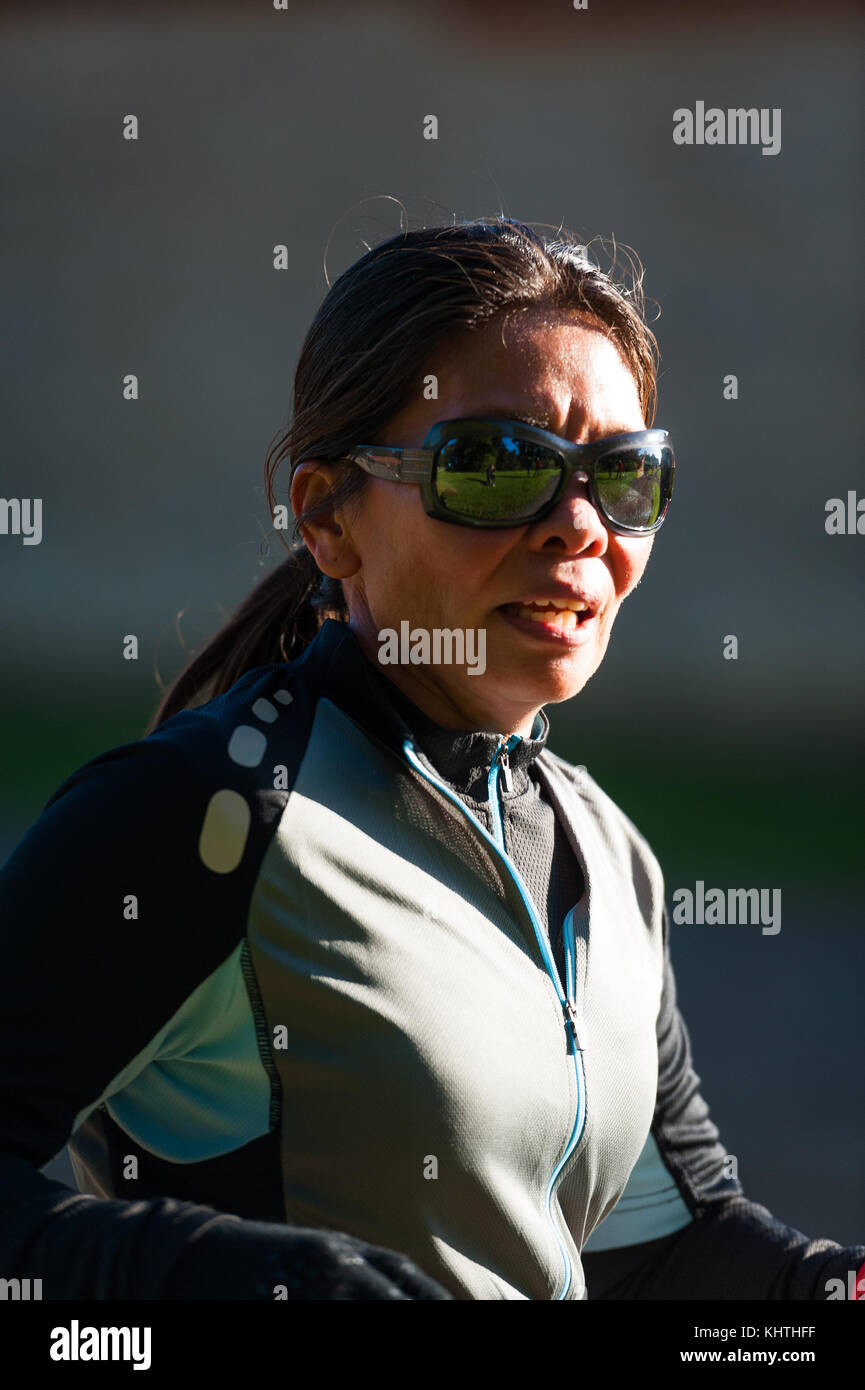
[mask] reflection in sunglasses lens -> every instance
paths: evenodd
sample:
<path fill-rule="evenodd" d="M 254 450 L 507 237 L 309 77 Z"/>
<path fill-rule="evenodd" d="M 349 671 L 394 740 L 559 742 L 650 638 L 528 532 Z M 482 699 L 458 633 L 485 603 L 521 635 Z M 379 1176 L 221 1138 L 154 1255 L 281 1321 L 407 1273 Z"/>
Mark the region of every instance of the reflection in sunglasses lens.
<path fill-rule="evenodd" d="M 467 436 L 454 436 L 439 447 L 433 477 L 435 493 L 442 506 L 457 515 L 487 520 L 499 517 L 508 521 L 530 516 L 553 496 L 560 479 L 563 463 L 561 456 L 541 445 L 498 433 L 479 431 Z"/>
<path fill-rule="evenodd" d="M 665 483 L 665 473 L 669 472 L 671 457 L 669 449 L 661 446 L 630 447 L 604 456 L 598 462 L 595 477 L 601 505 L 612 520 L 625 526 L 644 527 L 653 525 L 660 514 Z"/>

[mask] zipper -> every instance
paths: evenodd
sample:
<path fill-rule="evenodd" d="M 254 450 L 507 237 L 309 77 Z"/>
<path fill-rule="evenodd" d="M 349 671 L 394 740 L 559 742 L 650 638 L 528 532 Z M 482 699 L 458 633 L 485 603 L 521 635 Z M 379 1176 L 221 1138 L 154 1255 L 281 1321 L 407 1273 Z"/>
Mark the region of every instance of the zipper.
<path fill-rule="evenodd" d="M 512 791 L 512 777 L 509 762 L 509 754 L 520 741 L 520 736 L 512 735 L 508 740 L 502 735 L 497 749 L 490 766 L 487 782 L 489 803 L 493 816 L 494 830 L 497 846 L 506 857 L 498 782 L 499 770 L 503 773 L 505 791 Z M 462 807 L 469 815 L 468 808 Z"/>
<path fill-rule="evenodd" d="M 582 1045 L 579 1038 L 576 1004 L 576 947 L 574 917 L 575 908 L 571 908 L 564 919 L 563 932 L 566 972 L 566 995 L 564 1008 L 571 1039 L 570 1051 L 573 1057 L 577 1084 L 577 1108 L 571 1135 L 564 1153 L 550 1180 L 548 1203 L 566 1163 L 580 1142 L 584 1131 L 586 1116 L 586 1087 Z M 572 1270 L 568 1259 L 565 1288 L 558 1298 L 564 1298 L 570 1286 Z"/>
<path fill-rule="evenodd" d="M 512 746 L 511 741 L 507 741 L 509 743 L 500 745 L 499 756 L 503 785 L 506 792 L 510 793 L 513 789 L 513 784 L 509 761 L 509 752 Z"/>
<path fill-rule="evenodd" d="M 541 927 L 525 884 L 505 849 L 499 775 L 507 791 L 513 789 L 508 755 L 521 740 L 516 734 L 507 739 L 502 734 L 488 773 L 488 793 L 494 828 L 492 837 L 480 821 L 448 786 L 428 771 L 419 760 L 409 737 L 404 738 L 403 751 L 411 765 L 454 804 L 475 826 L 501 857 L 517 887 L 531 922 L 546 972 L 554 987 L 562 1009 L 568 1053 L 573 1057 L 577 1091 L 576 1115 L 566 1147 L 549 1180 L 545 1196 L 546 1215 L 558 1243 L 564 1267 L 564 1284 L 554 1301 L 565 1300 L 573 1278 L 573 1269 L 570 1257 L 552 1215 L 551 1205 L 557 1184 L 565 1165 L 579 1143 L 585 1126 L 585 1075 L 577 1025 L 575 973 L 576 943 L 572 909 L 567 913 L 563 928 L 566 970 L 566 991 L 563 991 L 546 936 Z"/>

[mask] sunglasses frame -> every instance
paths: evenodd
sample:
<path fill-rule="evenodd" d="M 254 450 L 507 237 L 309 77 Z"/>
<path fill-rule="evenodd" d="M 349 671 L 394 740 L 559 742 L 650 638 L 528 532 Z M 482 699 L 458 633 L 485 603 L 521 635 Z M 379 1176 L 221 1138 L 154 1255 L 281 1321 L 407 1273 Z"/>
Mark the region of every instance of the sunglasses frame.
<path fill-rule="evenodd" d="M 588 484 L 590 499 L 609 530 L 622 536 L 645 536 L 656 532 L 664 521 L 673 492 L 675 473 L 675 454 L 669 431 L 658 429 L 621 433 L 584 444 L 575 444 L 548 431 L 519 421 L 495 417 L 463 418 L 436 422 L 432 427 L 420 449 L 359 444 L 344 454 L 343 458 L 355 463 L 371 475 L 389 480 L 419 485 L 426 514 L 444 522 L 484 529 L 507 529 L 530 525 L 546 516 L 555 508 L 572 476 L 582 474 L 581 480 Z M 436 495 L 433 480 L 436 458 L 445 440 L 490 427 L 514 437 L 546 447 L 561 456 L 564 465 L 554 494 L 529 517 L 506 522 L 457 516 L 447 510 Z M 602 458 L 627 446 L 663 445 L 670 449 L 672 457 L 668 495 L 663 499 L 658 519 L 649 527 L 629 527 L 610 518 L 601 503 L 595 475 Z"/>

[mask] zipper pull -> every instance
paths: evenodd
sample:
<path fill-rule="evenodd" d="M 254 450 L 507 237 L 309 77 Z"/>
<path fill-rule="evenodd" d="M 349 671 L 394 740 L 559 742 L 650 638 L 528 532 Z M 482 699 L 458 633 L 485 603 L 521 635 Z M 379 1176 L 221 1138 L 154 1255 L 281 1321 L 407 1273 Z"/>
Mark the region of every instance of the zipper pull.
<path fill-rule="evenodd" d="M 566 1024 L 566 1031 L 570 1030 L 573 1038 L 576 1050 L 581 1051 L 583 1050 L 580 1044 L 577 1025 L 577 1017 L 574 1005 L 567 998 L 562 1001 Z"/>
<path fill-rule="evenodd" d="M 500 763 L 504 788 L 507 793 L 513 791 L 513 783 L 512 776 L 509 764 L 509 758 L 506 744 L 502 744 L 500 751 Z"/>

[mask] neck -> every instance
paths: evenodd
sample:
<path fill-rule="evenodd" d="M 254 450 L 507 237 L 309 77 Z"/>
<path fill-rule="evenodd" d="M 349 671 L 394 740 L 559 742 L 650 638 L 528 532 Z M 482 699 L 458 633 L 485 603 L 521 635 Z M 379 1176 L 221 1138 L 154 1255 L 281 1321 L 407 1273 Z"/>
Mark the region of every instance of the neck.
<path fill-rule="evenodd" d="M 457 697 L 412 675 L 403 668 L 380 667 L 381 673 L 425 714 L 442 728 L 454 731 L 487 731 L 529 738 L 539 709 L 527 712 L 515 719 L 512 715 L 490 706 L 481 699 L 471 700 L 462 697 L 462 693 Z"/>
<path fill-rule="evenodd" d="M 429 668 L 381 664 L 378 660 L 378 647 L 369 643 L 362 632 L 350 625 L 364 654 L 376 671 L 393 685 L 430 719 L 443 728 L 454 731 L 486 730 L 502 734 L 530 737 L 540 706 L 528 710 L 506 711 L 499 702 L 491 702 L 484 698 L 484 676 L 473 678 L 479 687 L 475 696 L 472 678 L 466 678 L 467 683 L 456 690 L 447 689 L 429 678 Z"/>

